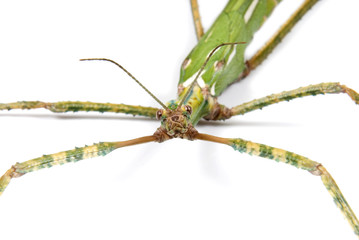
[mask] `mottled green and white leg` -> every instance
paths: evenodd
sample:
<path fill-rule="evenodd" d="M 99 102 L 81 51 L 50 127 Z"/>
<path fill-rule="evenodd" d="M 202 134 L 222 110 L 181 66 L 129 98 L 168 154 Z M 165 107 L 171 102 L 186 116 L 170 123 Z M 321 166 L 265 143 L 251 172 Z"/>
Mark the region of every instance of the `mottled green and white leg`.
<path fill-rule="evenodd" d="M 211 114 L 205 119 L 212 120 L 224 120 L 236 115 L 242 115 L 255 110 L 280 102 L 285 101 L 289 101 L 296 98 L 307 96 L 314 96 L 324 94 L 333 94 L 344 93 L 348 94 L 351 99 L 357 104 L 359 104 L 359 94 L 352 89 L 338 83 L 332 82 L 334 83 L 324 83 L 313 85 L 311 85 L 288 91 L 284 91 L 280 93 L 271 95 L 261 98 L 257 99 L 241 104 L 230 109 L 222 105 L 218 104 L 216 110 L 217 114 Z"/>
<path fill-rule="evenodd" d="M 305 0 L 303 3 L 291 16 L 280 28 L 268 41 L 265 45 L 260 48 L 250 59 L 246 61 L 246 67 L 240 76 L 239 75 L 238 81 L 244 78 L 249 75 L 251 71 L 252 71 L 264 61 L 276 47 L 299 21 L 319 0 Z M 278 0 L 272 0 L 275 2 L 281 2 Z"/>
<path fill-rule="evenodd" d="M 20 102 L 6 103 L 0 103 L 0 110 L 25 109 L 31 109 L 44 108 L 56 113 L 73 112 L 84 111 L 88 112 L 91 111 L 104 113 L 105 112 L 110 112 L 121 113 L 144 116 L 148 117 L 155 118 L 158 108 L 138 106 L 128 105 L 123 104 L 101 103 L 90 102 L 72 101 L 53 102 L 53 103 L 37 101 L 18 101 Z"/>
<path fill-rule="evenodd" d="M 112 142 L 101 142 L 97 144 L 92 145 L 83 147 L 48 155 L 44 155 L 41 157 L 29 160 L 21 163 L 17 163 L 10 168 L 0 179 L 0 195 L 2 194 L 10 182 L 12 178 L 19 177 L 27 173 L 39 170 L 45 168 L 49 168 L 56 165 L 62 165 L 66 163 L 72 162 L 76 162 L 82 160 L 96 157 L 100 156 L 104 156 L 116 149 L 123 147 L 144 143 L 155 141 L 157 139 L 153 136 L 147 136 L 138 138 L 126 141 Z"/>
<path fill-rule="evenodd" d="M 235 150 L 239 151 L 239 152 L 261 157 L 292 165 L 298 168 L 308 171 L 314 175 L 321 177 L 323 183 L 330 194 L 333 198 L 336 205 L 341 211 L 353 229 L 355 234 L 359 236 L 359 222 L 351 208 L 332 177 L 322 165 L 303 156 L 282 149 L 271 147 L 266 145 L 244 140 L 239 138 L 236 139 L 222 138 L 210 135 L 198 133 L 195 138 L 196 139 L 208 141 L 225 144 L 231 146 Z"/>

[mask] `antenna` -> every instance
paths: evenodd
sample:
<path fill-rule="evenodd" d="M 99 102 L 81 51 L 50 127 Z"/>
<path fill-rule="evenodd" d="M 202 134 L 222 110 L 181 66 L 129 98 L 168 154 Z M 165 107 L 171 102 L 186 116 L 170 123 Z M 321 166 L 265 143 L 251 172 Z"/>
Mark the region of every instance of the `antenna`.
<path fill-rule="evenodd" d="M 131 73 L 127 71 L 124 67 L 113 60 L 104 58 L 88 58 L 86 59 L 80 59 L 80 61 L 106 61 L 110 62 L 114 64 L 120 68 L 126 73 L 137 83 L 154 99 L 165 109 L 169 109 L 163 103 L 148 90 L 145 86 L 140 83 L 140 81 L 135 78 Z"/>
<path fill-rule="evenodd" d="M 216 50 L 223 46 L 230 45 L 244 44 L 247 42 L 235 42 L 231 43 L 223 43 L 215 47 L 210 53 L 201 67 L 196 76 L 194 80 L 191 84 L 185 95 L 181 100 L 178 106 L 178 110 L 180 108 L 185 100 L 188 96 L 189 94 L 192 90 L 194 86 L 197 82 L 197 78 L 198 79 L 200 75 L 203 71 L 209 60 L 212 56 Z"/>

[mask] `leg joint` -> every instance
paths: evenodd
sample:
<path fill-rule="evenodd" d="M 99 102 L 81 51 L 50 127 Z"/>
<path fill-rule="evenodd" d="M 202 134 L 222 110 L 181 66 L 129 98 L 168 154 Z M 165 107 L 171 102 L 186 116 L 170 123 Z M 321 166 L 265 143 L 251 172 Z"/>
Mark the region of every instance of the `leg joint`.
<path fill-rule="evenodd" d="M 314 170 L 309 170 L 310 173 L 316 176 L 321 176 L 323 173 L 324 166 L 323 168 L 322 164 L 317 164 L 319 165 L 316 165 Z"/>

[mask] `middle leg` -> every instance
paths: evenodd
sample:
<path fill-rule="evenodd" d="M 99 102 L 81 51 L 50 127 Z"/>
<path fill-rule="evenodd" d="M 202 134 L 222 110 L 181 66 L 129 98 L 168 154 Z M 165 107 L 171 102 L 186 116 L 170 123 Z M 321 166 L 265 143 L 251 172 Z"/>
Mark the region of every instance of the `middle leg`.
<path fill-rule="evenodd" d="M 339 83 L 331 82 L 333 83 L 322 83 L 314 85 L 311 85 L 292 90 L 270 95 L 262 98 L 257 99 L 241 104 L 230 109 L 223 105 L 217 104 L 214 107 L 211 114 L 205 117 L 208 120 L 223 120 L 228 119 L 236 115 L 243 115 L 249 112 L 280 102 L 285 101 L 289 101 L 296 98 L 307 96 L 314 96 L 322 94 L 333 94 L 344 93 L 348 94 L 351 99 L 357 104 L 359 104 L 359 94 L 352 89 L 346 86 Z"/>
<path fill-rule="evenodd" d="M 85 111 L 87 112 L 91 111 L 100 112 L 110 112 L 121 113 L 144 116 L 148 117 L 155 118 L 158 108 L 149 107 L 137 106 L 121 104 L 103 103 L 88 102 L 74 101 L 51 102 L 31 101 L 18 101 L 20 102 L 6 103 L 0 103 L 0 110 L 25 109 L 33 109 L 42 108 L 47 109 L 52 112 L 58 113 L 71 112 Z"/>

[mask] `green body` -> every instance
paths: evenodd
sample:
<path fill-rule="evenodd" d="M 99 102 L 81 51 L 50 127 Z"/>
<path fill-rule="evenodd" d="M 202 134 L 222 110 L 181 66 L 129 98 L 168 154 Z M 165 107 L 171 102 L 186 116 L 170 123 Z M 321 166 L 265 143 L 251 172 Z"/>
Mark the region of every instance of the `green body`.
<path fill-rule="evenodd" d="M 203 35 L 198 44 L 191 52 L 182 64 L 179 85 L 179 96 L 176 100 L 170 101 L 166 107 L 160 102 L 164 109 L 108 103 L 100 103 L 73 101 L 59 102 L 25 101 L 0 104 L 0 110 L 44 108 L 53 112 L 83 111 L 112 112 L 155 117 L 161 121 L 161 125 L 153 135 L 132 139 L 127 141 L 105 142 L 48 155 L 15 164 L 0 177 L 0 196 L 12 179 L 37 170 L 63 164 L 106 155 L 118 148 L 150 142 L 161 142 L 176 138 L 182 138 L 190 140 L 204 140 L 228 145 L 240 152 L 288 164 L 307 171 L 320 177 L 335 203 L 342 212 L 356 234 L 359 236 L 359 222 L 334 180 L 324 167 L 319 163 L 301 155 L 292 152 L 239 138 L 234 139 L 222 138 L 206 134 L 199 133 L 193 126 L 202 118 L 213 120 L 227 119 L 235 115 L 241 115 L 279 102 L 312 95 L 346 93 L 355 103 L 359 105 L 359 94 L 352 89 L 335 82 L 312 85 L 271 95 L 244 103 L 229 109 L 217 103 L 217 97 L 232 83 L 244 77 L 264 60 L 298 21 L 318 0 L 305 0 L 303 4 L 267 43 L 250 60 L 245 60 L 244 53 L 253 36 L 273 10 L 280 0 L 230 0 L 210 29 Z M 211 52 L 218 46 L 224 43 L 244 42 L 246 43 L 220 47 L 209 60 L 200 77 L 192 87 L 192 83 Z M 121 67 L 128 75 L 132 76 L 125 69 Z M 184 103 L 179 108 L 178 103 Z M 118 65 L 114 61 L 108 60 Z"/>
<path fill-rule="evenodd" d="M 196 46 L 187 57 L 182 65 L 179 83 L 179 87 L 184 89 L 189 86 L 209 54 L 214 48 L 223 43 L 242 42 L 246 42 L 246 44 L 241 44 L 234 46 L 225 46 L 218 49 L 210 59 L 198 81 L 199 89 L 193 91 L 184 103 L 192 106 L 193 112 L 191 121 L 194 125 L 203 117 L 209 114 L 213 107 L 213 102 L 209 98 L 218 96 L 231 84 L 236 81 L 245 69 L 245 60 L 244 56 L 245 50 L 252 39 L 254 34 L 260 27 L 273 10 L 279 1 L 271 0 L 261 0 L 257 1 L 249 0 L 231 0 L 226 6 L 208 31 L 204 35 Z M 179 98 L 176 102 L 180 100 L 184 94 L 180 94 Z M 206 94 L 208 91 L 210 95 Z"/>

